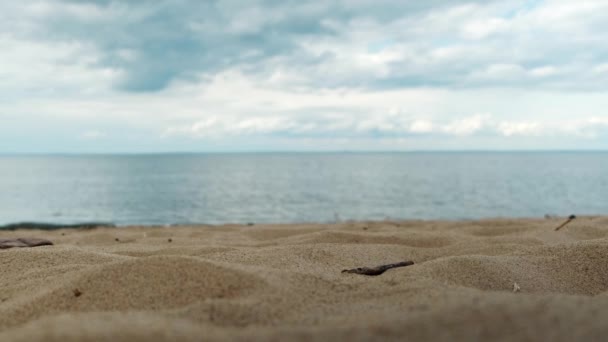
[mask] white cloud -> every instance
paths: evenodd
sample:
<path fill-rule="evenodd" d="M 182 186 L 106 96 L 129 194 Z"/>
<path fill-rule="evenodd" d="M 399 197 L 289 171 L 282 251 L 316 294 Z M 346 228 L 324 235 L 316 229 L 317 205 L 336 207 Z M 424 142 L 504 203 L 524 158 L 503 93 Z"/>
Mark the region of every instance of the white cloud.
<path fill-rule="evenodd" d="M 542 126 L 537 122 L 501 122 L 497 128 L 499 132 L 503 135 L 507 137 L 514 136 L 536 136 L 542 134 L 543 132 Z"/>
<path fill-rule="evenodd" d="M 169 127 L 164 134 L 168 137 L 184 135 L 194 138 L 210 138 L 214 139 L 239 136 L 276 135 L 309 138 L 322 134 L 323 136 L 352 141 L 369 138 L 371 134 L 380 134 L 386 139 L 397 140 L 421 134 L 432 135 L 439 139 L 443 137 L 468 137 L 482 134 L 486 136 L 500 136 L 505 138 L 522 137 L 573 137 L 596 138 L 602 130 L 608 130 L 608 118 L 593 117 L 584 119 L 559 122 L 549 121 L 544 123 L 532 121 L 497 121 L 491 114 L 481 114 L 454 120 L 441 120 L 415 119 L 409 115 L 401 116 L 389 115 L 377 116 L 372 120 L 356 121 L 348 117 L 332 116 L 316 116 L 307 118 L 259 117 L 240 118 L 232 116 L 219 117 L 215 116 L 191 124 Z"/>
<path fill-rule="evenodd" d="M 522 66 L 515 64 L 493 64 L 484 68 L 484 69 L 473 72 L 471 76 L 471 79 L 477 82 L 494 82 L 498 81 L 502 82 L 520 79 L 525 75 L 525 70 Z"/>
<path fill-rule="evenodd" d="M 440 131 L 450 134 L 460 136 L 464 136 L 473 134 L 478 132 L 483 129 L 486 124 L 488 123 L 489 115 L 485 114 L 479 114 L 470 117 L 466 117 L 452 122 L 442 127 Z"/>
<path fill-rule="evenodd" d="M 221 138 L 227 136 L 252 135 L 268 134 L 281 132 L 287 130 L 297 131 L 302 129 L 306 125 L 301 125 L 297 126 L 292 122 L 282 117 L 254 117 L 216 116 L 211 116 L 207 118 L 196 122 L 192 124 L 168 127 L 164 132 L 164 136 L 183 135 L 200 138 Z"/>
<path fill-rule="evenodd" d="M 608 63 L 605 63 L 598 65 L 593 68 L 594 72 L 601 74 L 606 73 L 608 73 Z"/>
<path fill-rule="evenodd" d="M 0 50 L 4 52 L 0 56 L 0 91 L 24 98 L 51 96 L 61 96 L 66 98 L 78 94 L 92 94 L 107 90 L 120 76 L 119 71 L 109 68 L 98 68 L 91 66 L 98 61 L 98 53 L 93 47 L 80 43 L 60 43 L 23 41 L 9 36 L 0 34 Z"/>
<path fill-rule="evenodd" d="M 81 138 L 88 140 L 95 140 L 104 138 L 108 135 L 106 133 L 101 131 L 95 130 L 88 130 L 90 131 L 86 131 L 81 134 Z"/>
<path fill-rule="evenodd" d="M 409 131 L 413 133 L 429 133 L 433 132 L 435 127 L 432 121 L 422 119 L 422 120 L 418 119 L 420 120 L 415 120 L 411 123 L 409 127 Z"/>
<path fill-rule="evenodd" d="M 558 73 L 558 71 L 555 67 L 551 66 L 545 66 L 536 68 L 530 70 L 530 74 L 534 77 L 546 77 L 554 75 Z"/>
<path fill-rule="evenodd" d="M 498 18 L 484 18 L 470 21 L 465 24 L 463 28 L 463 33 L 467 38 L 474 39 L 480 39 L 485 38 L 491 35 L 499 32 L 503 32 L 508 30 L 509 25 L 506 19 Z"/>

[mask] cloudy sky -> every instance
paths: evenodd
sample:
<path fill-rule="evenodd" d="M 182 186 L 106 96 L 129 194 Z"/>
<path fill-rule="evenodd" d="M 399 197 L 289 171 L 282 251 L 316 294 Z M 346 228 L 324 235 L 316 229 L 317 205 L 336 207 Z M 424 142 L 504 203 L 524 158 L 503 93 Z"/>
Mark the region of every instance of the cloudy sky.
<path fill-rule="evenodd" d="M 318 0 L 306 1 L 276 0 L 36 0 L 0 2 L 0 153 L 38 152 L 104 152 L 345 150 L 608 149 L 608 0 L 482 1 L 430 0 Z"/>

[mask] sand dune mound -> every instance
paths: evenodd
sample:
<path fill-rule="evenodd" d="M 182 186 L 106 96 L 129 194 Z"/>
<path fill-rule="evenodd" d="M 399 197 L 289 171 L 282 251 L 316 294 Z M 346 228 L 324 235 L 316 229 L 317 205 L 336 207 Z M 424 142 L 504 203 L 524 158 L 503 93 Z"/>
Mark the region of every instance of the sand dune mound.
<path fill-rule="evenodd" d="M 83 294 L 76 299 L 69 302 L 76 308 L 84 308 L 98 310 L 122 310 L 128 308 L 138 310 L 150 310 L 179 307 L 195 302 L 210 298 L 234 298 L 242 295 L 262 285 L 263 282 L 254 276 L 199 260 L 185 257 L 165 256 L 140 258 L 103 266 L 98 269 L 85 273 L 81 278 L 71 284 Z M 70 292 L 67 296 L 74 296 Z"/>
<path fill-rule="evenodd" d="M 573 230 L 569 230 L 565 233 L 572 238 L 578 240 L 585 240 L 602 239 L 608 236 L 608 222 L 604 225 L 599 226 L 597 225 L 592 226 L 590 225 L 586 225 L 577 227 L 577 229 Z"/>
<path fill-rule="evenodd" d="M 423 270 L 441 283 L 492 291 L 512 291 L 516 282 L 524 291 L 535 293 L 560 293 L 586 295 L 595 295 L 608 290 L 608 245 L 603 242 L 594 244 L 588 243 L 550 247 L 529 248 L 523 252 L 514 252 L 500 256 L 476 255 L 451 256 L 429 261 L 423 265 Z"/>
<path fill-rule="evenodd" d="M 257 288 L 264 286 L 264 282 L 255 276 L 192 258 L 168 256 L 136 258 L 86 268 L 80 272 L 77 277 L 70 277 L 61 282 L 45 285 L 39 283 L 39 290 L 30 297 L 12 302 L 5 312 L 0 312 L 11 317 L 10 321 L 17 323 L 39 316 L 56 312 L 91 311 L 119 311 L 124 310 L 144 311 L 148 310 L 153 311 L 178 308 L 210 299 L 232 299 L 249 294 Z"/>

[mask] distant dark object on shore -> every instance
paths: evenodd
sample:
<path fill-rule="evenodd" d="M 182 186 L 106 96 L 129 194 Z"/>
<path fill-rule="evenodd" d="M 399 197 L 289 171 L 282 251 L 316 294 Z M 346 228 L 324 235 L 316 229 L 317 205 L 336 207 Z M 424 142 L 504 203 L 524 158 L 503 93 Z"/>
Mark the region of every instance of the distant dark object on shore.
<path fill-rule="evenodd" d="M 47 223 L 25 222 L 16 223 L 0 226 L 0 230 L 21 230 L 19 229 L 28 230 L 47 230 L 70 229 L 91 229 L 101 227 L 108 227 L 112 228 L 117 226 L 111 223 L 95 222 L 88 222 L 73 224 L 55 224 Z"/>

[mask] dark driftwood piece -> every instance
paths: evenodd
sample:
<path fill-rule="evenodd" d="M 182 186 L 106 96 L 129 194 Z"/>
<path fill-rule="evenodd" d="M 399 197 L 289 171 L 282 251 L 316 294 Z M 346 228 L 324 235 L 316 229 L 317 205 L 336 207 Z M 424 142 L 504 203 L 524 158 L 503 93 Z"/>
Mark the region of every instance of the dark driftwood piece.
<path fill-rule="evenodd" d="M 54 244 L 51 241 L 43 239 L 31 238 L 17 238 L 15 239 L 0 239 L 0 249 L 5 249 L 17 247 L 21 248 L 26 247 L 34 247 L 52 245 Z"/>
<path fill-rule="evenodd" d="M 576 217 L 575 215 L 571 215 L 566 221 L 557 227 L 556 226 L 555 231 L 557 231 L 562 228 L 575 219 L 576 219 Z"/>
<path fill-rule="evenodd" d="M 349 269 L 342 270 L 342 273 L 350 273 L 371 276 L 377 276 L 382 274 L 386 271 L 393 268 L 403 267 L 412 265 L 415 263 L 412 261 L 404 261 L 404 262 L 382 265 L 374 267 L 364 267 Z"/>
<path fill-rule="evenodd" d="M 0 230 L 18 230 L 22 229 L 35 230 L 33 229 L 42 230 L 55 230 L 68 228 L 71 229 L 91 229 L 99 227 L 107 228 L 107 227 L 111 228 L 116 227 L 113 223 L 93 222 L 88 222 L 73 224 L 54 224 L 48 223 L 26 222 L 20 222 L 22 223 L 17 223 L 0 226 Z"/>

